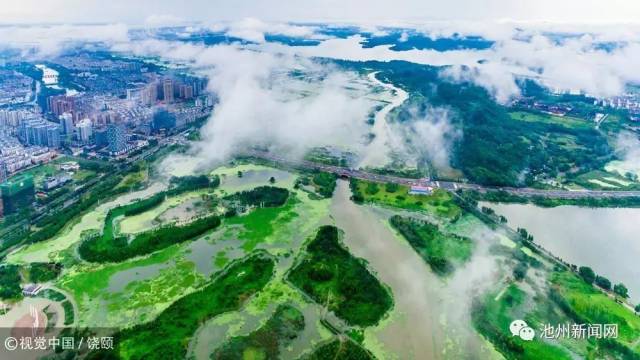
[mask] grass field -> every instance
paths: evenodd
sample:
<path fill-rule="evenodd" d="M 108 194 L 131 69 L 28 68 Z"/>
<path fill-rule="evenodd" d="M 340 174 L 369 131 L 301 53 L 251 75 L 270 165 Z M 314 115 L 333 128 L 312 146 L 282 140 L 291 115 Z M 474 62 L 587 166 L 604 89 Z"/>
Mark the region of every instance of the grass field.
<path fill-rule="evenodd" d="M 595 126 L 593 122 L 584 119 L 568 116 L 559 116 L 541 113 L 537 113 L 522 111 L 517 111 L 515 112 L 510 112 L 509 114 L 512 119 L 521 121 L 532 122 L 539 122 L 562 125 L 567 127 L 574 128 L 590 128 Z"/>
<path fill-rule="evenodd" d="M 286 205 L 279 207 L 273 207 L 257 208 L 246 215 L 233 217 L 225 220 L 225 226 L 236 225 L 242 225 L 240 232 L 239 230 L 238 238 L 244 241 L 243 248 L 246 251 L 251 251 L 257 247 L 260 243 L 267 241 L 269 237 L 273 235 L 275 230 L 298 216 L 294 209 L 296 204 L 300 203 L 295 194 L 291 194 L 288 199 Z"/>
<path fill-rule="evenodd" d="M 640 317 L 636 315 L 629 309 L 624 308 L 621 304 L 616 303 L 613 299 L 586 283 L 576 275 L 568 271 L 562 272 L 553 272 L 551 280 L 555 290 L 575 314 L 587 323 L 598 324 L 618 324 L 619 332 L 618 340 L 626 346 L 633 348 L 636 353 L 640 355 Z"/>
<path fill-rule="evenodd" d="M 351 188 L 355 199 L 359 195 L 363 202 L 368 202 L 410 210 L 419 211 L 425 211 L 452 220 L 459 218 L 463 211 L 454 203 L 452 195 L 445 190 L 437 189 L 430 195 L 415 195 L 409 194 L 409 187 L 402 185 L 391 185 L 368 182 L 360 180 L 352 180 Z"/>
<path fill-rule="evenodd" d="M 640 188 L 640 183 L 632 181 L 620 175 L 614 171 L 609 172 L 600 170 L 594 170 L 577 176 L 573 181 L 575 183 L 586 188 L 609 190 L 632 190 Z"/>
<path fill-rule="evenodd" d="M 180 296 L 190 292 L 196 287 L 201 285 L 204 280 L 191 262 L 187 262 L 181 254 L 182 245 L 175 245 L 149 255 L 149 257 L 129 260 L 121 263 L 99 264 L 82 263 L 70 268 L 57 280 L 56 285 L 70 292 L 77 304 L 79 313 L 77 316 L 81 326 L 129 326 L 154 316 Z M 150 279 L 139 281 L 132 280 L 121 292 L 114 293 L 108 290 L 112 277 L 119 273 L 164 263 L 169 261 L 173 261 L 172 265 L 162 271 L 156 276 Z"/>
<path fill-rule="evenodd" d="M 523 311 L 527 294 L 512 283 L 501 293 L 490 293 L 474 303 L 472 310 L 472 321 L 474 326 L 479 333 L 493 344 L 496 349 L 507 359 L 529 359 L 533 360 L 546 359 L 571 359 L 570 355 L 566 350 L 536 338 L 531 341 L 524 341 L 518 337 L 513 337 L 509 330 L 510 323 L 516 319 L 527 319 Z"/>

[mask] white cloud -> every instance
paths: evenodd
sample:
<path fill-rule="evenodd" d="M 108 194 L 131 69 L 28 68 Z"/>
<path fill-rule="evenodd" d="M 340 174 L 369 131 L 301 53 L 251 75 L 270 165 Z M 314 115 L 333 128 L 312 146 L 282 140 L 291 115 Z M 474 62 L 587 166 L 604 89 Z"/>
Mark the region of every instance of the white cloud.
<path fill-rule="evenodd" d="M 188 22 L 184 18 L 169 14 L 153 14 L 149 16 L 144 20 L 145 26 L 152 27 L 173 26 L 182 25 Z"/>
<path fill-rule="evenodd" d="M 620 175 L 625 176 L 629 173 L 640 177 L 640 141 L 637 136 L 630 132 L 621 132 L 616 141 L 616 153 L 621 160 L 614 162 L 608 166 L 607 170 L 616 171 L 620 173 Z"/>
<path fill-rule="evenodd" d="M 209 28 L 213 31 L 225 31 L 228 35 L 252 42 L 261 43 L 265 42 L 265 35 L 282 35 L 297 38 L 325 38 L 315 33 L 316 28 L 311 26 L 306 26 L 275 22 L 265 22 L 255 18 L 245 18 L 241 20 L 225 23 L 215 23 Z"/>
<path fill-rule="evenodd" d="M 24 51 L 25 56 L 27 55 L 40 58 L 58 55 L 65 47 L 84 42 L 102 42 L 110 44 L 128 41 L 128 27 L 123 24 L 108 24 L 106 25 L 49 25 L 27 26 L 10 26 L 0 27 L 0 47 L 16 48 Z"/>
<path fill-rule="evenodd" d="M 562 41 L 552 41 L 537 25 L 530 29 L 519 29 L 502 27 L 494 35 L 502 39 L 495 42 L 491 48 L 482 50 L 471 49 L 446 51 L 442 52 L 429 49 L 422 50 L 394 51 L 389 44 L 370 48 L 363 48 L 361 44 L 362 36 L 355 36 L 345 39 L 329 39 L 314 47 L 289 47 L 279 44 L 263 44 L 259 49 L 279 53 L 297 54 L 308 57 L 323 57 L 356 61 L 376 60 L 381 61 L 402 60 L 420 64 L 439 66 L 451 65 L 453 67 L 444 72 L 450 79 L 473 82 L 486 88 L 499 102 L 505 102 L 520 93 L 514 79 L 519 76 L 533 77 L 542 84 L 553 90 L 579 90 L 598 97 L 617 95 L 623 91 L 627 83 L 640 83 L 640 74 L 637 70 L 640 57 L 640 28 L 634 41 L 608 51 L 597 47 L 602 38 L 609 38 L 613 34 L 608 27 L 600 28 L 583 27 L 583 36 L 562 37 Z M 458 33 L 456 26 L 445 31 L 442 29 L 436 36 Z M 576 26 L 565 25 L 561 28 L 576 30 Z M 597 29 L 602 29 L 603 33 L 596 33 Z"/>
<path fill-rule="evenodd" d="M 208 47 L 197 45 L 152 40 L 116 46 L 115 50 L 130 51 L 136 54 L 158 55 L 168 59 L 190 63 L 209 77 L 209 88 L 219 96 L 219 103 L 202 131 L 203 140 L 196 146 L 196 155 L 206 163 L 222 161 L 238 151 L 259 144 L 276 148 L 291 156 L 301 156 L 306 149 L 314 146 L 329 145 L 341 147 L 350 146 L 359 146 L 367 130 L 366 117 L 373 104 L 364 94 L 368 89 L 360 89 L 353 83 L 360 75 L 345 72 L 300 58 L 242 49 L 239 45 L 219 45 Z M 313 78 L 292 78 L 289 74 L 294 69 L 302 72 Z"/>

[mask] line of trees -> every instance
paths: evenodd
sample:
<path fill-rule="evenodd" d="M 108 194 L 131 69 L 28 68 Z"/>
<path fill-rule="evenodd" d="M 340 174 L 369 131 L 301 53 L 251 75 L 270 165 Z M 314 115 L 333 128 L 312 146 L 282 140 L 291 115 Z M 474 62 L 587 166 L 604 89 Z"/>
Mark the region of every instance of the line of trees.
<path fill-rule="evenodd" d="M 149 231 L 138 234 L 130 243 L 127 237 L 120 237 L 114 238 L 110 241 L 106 241 L 102 240 L 102 236 L 97 236 L 84 240 L 79 248 L 79 252 L 82 258 L 87 261 L 100 263 L 107 262 L 120 262 L 138 256 L 145 255 L 172 245 L 186 241 L 217 227 L 222 223 L 218 216 L 210 216 L 195 221 L 189 224 L 182 226 L 165 226 Z"/>
<path fill-rule="evenodd" d="M 597 275 L 595 273 L 590 267 L 586 266 L 582 266 L 578 268 L 578 273 L 581 278 L 587 283 L 591 285 L 595 284 L 599 287 L 605 290 L 610 291 L 612 290 L 612 284 L 610 280 L 603 276 Z M 626 300 L 629 296 L 627 287 L 622 283 L 618 283 L 613 286 L 613 290 L 614 294 Z"/>
<path fill-rule="evenodd" d="M 261 186 L 250 190 L 239 192 L 225 197 L 226 200 L 237 201 L 246 206 L 278 207 L 284 205 L 288 198 L 289 192 L 287 189 L 269 186 Z"/>

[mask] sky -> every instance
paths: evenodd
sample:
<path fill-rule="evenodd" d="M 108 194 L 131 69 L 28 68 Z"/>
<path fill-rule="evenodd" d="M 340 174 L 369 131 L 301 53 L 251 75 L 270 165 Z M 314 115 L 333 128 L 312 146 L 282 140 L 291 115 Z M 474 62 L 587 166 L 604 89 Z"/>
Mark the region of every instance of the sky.
<path fill-rule="evenodd" d="M 0 10 L 0 24 L 57 23 L 91 23 L 120 22 L 128 24 L 141 24 L 152 22 L 191 21 L 204 22 L 241 19 L 247 17 L 256 17 L 270 21 L 302 22 L 330 21 L 375 23 L 401 21 L 454 20 L 494 21 L 510 20 L 527 22 L 536 21 L 582 23 L 601 23 L 640 22 L 640 1 L 634 0 L 419 0 L 394 0 L 392 7 L 388 0 L 239 0 L 228 1 L 210 0 L 112 0 L 108 1 L 84 0 L 4 0 Z"/>

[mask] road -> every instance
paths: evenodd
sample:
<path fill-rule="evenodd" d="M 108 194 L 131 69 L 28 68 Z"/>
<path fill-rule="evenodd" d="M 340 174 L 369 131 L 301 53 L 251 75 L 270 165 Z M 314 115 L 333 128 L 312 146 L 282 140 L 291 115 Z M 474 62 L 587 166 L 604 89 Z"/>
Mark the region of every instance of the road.
<path fill-rule="evenodd" d="M 640 197 L 640 191 L 573 190 L 561 190 L 507 187 L 493 187 L 461 182 L 441 181 L 437 181 L 426 179 L 417 179 L 377 174 L 361 170 L 312 162 L 304 160 L 296 161 L 290 160 L 280 156 L 265 152 L 253 150 L 247 152 L 247 155 L 289 166 L 309 170 L 317 170 L 332 173 L 342 177 L 346 177 L 382 183 L 393 183 L 411 186 L 415 185 L 420 186 L 427 186 L 451 191 L 455 191 L 459 189 L 468 190 L 473 190 L 481 192 L 492 191 L 503 191 L 509 194 L 524 197 L 534 197 L 538 196 L 547 198 L 566 199 L 595 198 L 625 198 Z"/>

